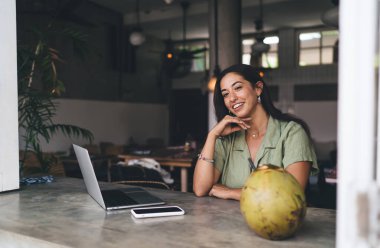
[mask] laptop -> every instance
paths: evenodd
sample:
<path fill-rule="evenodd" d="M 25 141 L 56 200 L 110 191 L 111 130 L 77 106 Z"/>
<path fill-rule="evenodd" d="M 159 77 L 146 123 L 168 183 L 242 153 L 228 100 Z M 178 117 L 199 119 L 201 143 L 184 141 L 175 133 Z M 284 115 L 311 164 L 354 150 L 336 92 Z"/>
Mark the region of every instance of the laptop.
<path fill-rule="evenodd" d="M 147 206 L 165 204 L 165 202 L 159 198 L 151 194 L 145 190 L 137 187 L 101 190 L 98 183 L 94 170 L 93 166 L 91 162 L 88 150 L 77 145 L 73 144 L 73 146 L 85 183 L 87 191 L 94 200 L 102 207 L 106 210 L 124 209 L 127 208 Z"/>

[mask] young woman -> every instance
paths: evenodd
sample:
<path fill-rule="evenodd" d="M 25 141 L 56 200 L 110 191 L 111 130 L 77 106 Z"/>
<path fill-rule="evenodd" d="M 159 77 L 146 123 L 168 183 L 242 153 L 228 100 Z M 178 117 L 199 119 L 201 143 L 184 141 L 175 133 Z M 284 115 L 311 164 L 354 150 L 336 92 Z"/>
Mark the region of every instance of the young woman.
<path fill-rule="evenodd" d="M 317 170 L 316 156 L 310 138 L 309 129 L 303 121 L 280 111 L 274 107 L 269 94 L 268 89 L 256 70 L 252 67 L 247 65 L 234 65 L 223 71 L 219 77 L 215 86 L 214 99 L 215 110 L 218 123 L 209 133 L 202 151 L 195 167 L 193 187 L 194 193 L 198 196 L 208 195 L 225 199 L 231 199 L 240 200 L 241 189 L 254 168 L 264 164 L 270 164 L 284 168 L 295 177 L 305 190 L 311 169 Z"/>

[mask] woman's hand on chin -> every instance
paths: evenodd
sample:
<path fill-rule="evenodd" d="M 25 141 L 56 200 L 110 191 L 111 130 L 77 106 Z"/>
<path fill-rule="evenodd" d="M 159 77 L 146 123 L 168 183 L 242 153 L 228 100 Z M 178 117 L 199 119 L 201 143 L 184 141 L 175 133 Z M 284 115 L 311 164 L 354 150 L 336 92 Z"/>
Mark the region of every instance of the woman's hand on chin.
<path fill-rule="evenodd" d="M 212 188 L 209 193 L 209 196 L 211 196 L 223 199 L 229 199 L 240 200 L 241 190 L 242 189 L 232 189 L 228 187 L 221 184 L 214 184 Z"/>
<path fill-rule="evenodd" d="M 243 129 L 247 129 L 251 127 L 246 123 L 252 119 L 249 117 L 245 118 L 241 118 L 235 117 L 228 115 L 226 115 L 220 122 L 215 125 L 215 127 L 209 132 L 211 133 L 216 137 L 229 135 L 230 133 L 238 131 Z"/>

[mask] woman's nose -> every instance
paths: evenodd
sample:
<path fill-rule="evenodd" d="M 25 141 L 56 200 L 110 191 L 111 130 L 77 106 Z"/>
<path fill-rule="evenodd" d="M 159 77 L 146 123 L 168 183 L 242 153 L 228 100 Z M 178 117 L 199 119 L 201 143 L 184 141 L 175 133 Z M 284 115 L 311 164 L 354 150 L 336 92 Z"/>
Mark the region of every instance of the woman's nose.
<path fill-rule="evenodd" d="M 232 102 L 236 101 L 237 97 L 236 96 L 234 93 L 230 93 L 230 99 L 228 99 Z"/>

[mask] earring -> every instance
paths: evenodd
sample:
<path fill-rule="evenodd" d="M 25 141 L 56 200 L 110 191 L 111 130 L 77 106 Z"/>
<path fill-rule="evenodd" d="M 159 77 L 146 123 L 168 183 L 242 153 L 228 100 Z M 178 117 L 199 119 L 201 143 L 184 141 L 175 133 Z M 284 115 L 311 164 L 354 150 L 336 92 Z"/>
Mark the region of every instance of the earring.
<path fill-rule="evenodd" d="M 258 98 L 257 99 L 258 103 L 261 103 L 261 99 L 260 95 L 256 97 Z"/>

